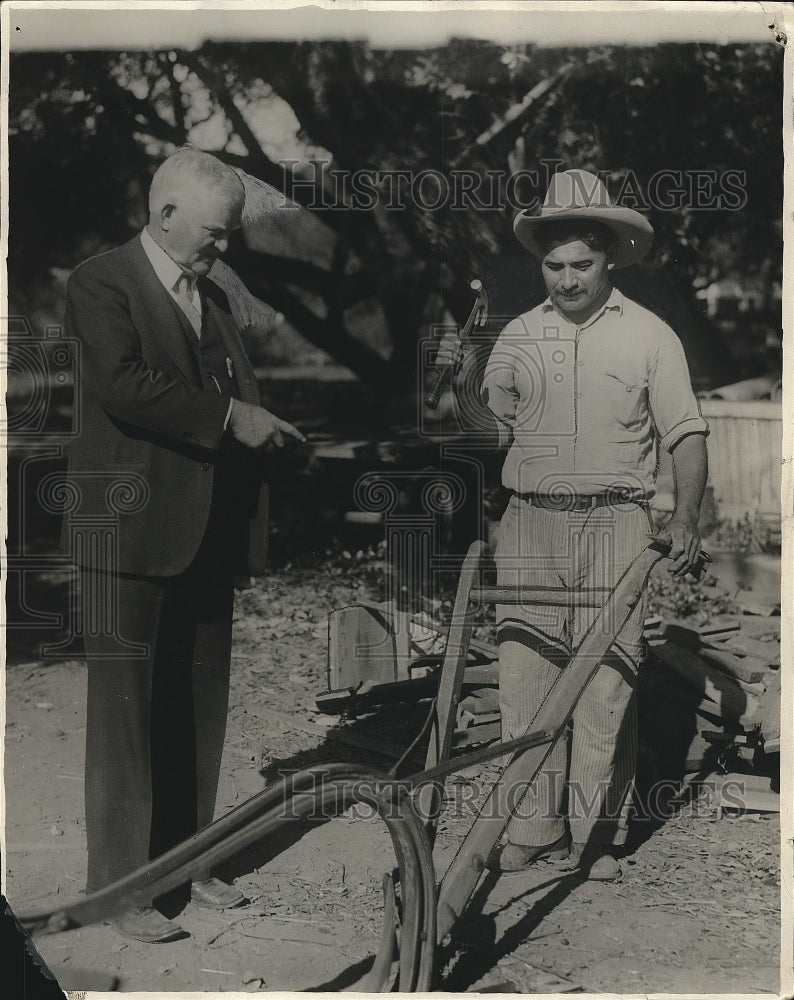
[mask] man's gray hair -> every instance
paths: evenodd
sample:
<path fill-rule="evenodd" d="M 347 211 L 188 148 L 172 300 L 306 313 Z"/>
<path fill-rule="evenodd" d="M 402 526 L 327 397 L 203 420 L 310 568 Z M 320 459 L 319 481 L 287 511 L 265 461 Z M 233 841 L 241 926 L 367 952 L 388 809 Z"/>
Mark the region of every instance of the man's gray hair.
<path fill-rule="evenodd" d="M 149 211 L 153 213 L 160 211 L 172 196 L 188 185 L 197 183 L 219 192 L 226 192 L 230 201 L 238 201 L 242 210 L 245 198 L 242 181 L 233 168 L 225 164 L 215 156 L 199 150 L 185 148 L 177 151 L 168 157 L 155 172 L 149 191 Z"/>

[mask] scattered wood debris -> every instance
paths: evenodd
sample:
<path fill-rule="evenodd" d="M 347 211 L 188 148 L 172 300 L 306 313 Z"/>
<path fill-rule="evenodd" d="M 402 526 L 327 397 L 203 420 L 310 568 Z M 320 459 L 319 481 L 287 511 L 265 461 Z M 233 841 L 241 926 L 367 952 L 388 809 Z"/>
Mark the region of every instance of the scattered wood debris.
<path fill-rule="evenodd" d="M 770 602 L 745 601 L 738 606 L 747 614 L 713 616 L 708 622 L 655 616 L 646 619 L 644 633 L 648 653 L 638 680 L 641 753 L 661 759 L 651 763 L 651 780 L 663 774 L 681 779 L 688 773 L 721 773 L 736 765 L 751 771 L 757 758 L 766 759 L 780 750 L 780 617 Z M 444 645 L 442 633 L 383 604 L 348 606 L 330 616 L 329 690 L 315 697 L 319 712 L 353 715 L 402 702 L 419 702 L 435 696 Z M 499 740 L 501 730 L 498 691 L 498 651 L 496 646 L 473 642 L 453 738 L 453 749 L 458 750 Z M 752 798 L 771 808 L 778 802 L 775 791 Z M 384 743 L 380 750 L 395 755 L 398 748 Z M 402 644 L 396 633 L 404 631 Z"/>
<path fill-rule="evenodd" d="M 689 691 L 700 696 L 694 708 L 697 717 L 704 721 L 697 729 L 701 735 L 713 728 L 708 721 L 718 720 L 726 728 L 768 753 L 778 752 L 780 736 L 780 667 L 779 616 L 756 616 L 748 620 L 747 615 L 698 627 L 686 621 L 653 619 L 646 621 L 645 636 L 649 649 L 647 669 L 665 668 L 665 679 L 669 688 L 680 687 L 682 682 Z"/>

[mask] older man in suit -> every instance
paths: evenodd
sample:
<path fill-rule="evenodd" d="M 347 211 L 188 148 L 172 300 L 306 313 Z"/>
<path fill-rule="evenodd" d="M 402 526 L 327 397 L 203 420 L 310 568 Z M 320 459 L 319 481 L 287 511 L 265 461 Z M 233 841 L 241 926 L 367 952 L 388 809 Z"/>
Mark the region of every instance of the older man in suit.
<path fill-rule="evenodd" d="M 87 891 L 97 890 L 147 862 L 212 821 L 227 715 L 234 574 L 262 573 L 268 497 L 261 452 L 284 444 L 285 436 L 304 440 L 299 430 L 260 407 L 257 386 L 226 296 L 209 274 L 241 220 L 245 192 L 236 172 L 208 154 L 182 149 L 163 162 L 151 184 L 149 225 L 129 243 L 82 263 L 69 278 L 66 329 L 80 344 L 82 407 L 69 462 L 69 478 L 79 498 L 80 525 L 108 523 L 108 504 L 113 507 L 110 545 L 80 544 L 87 536 L 66 519 L 68 543 L 81 572 L 82 613 L 88 671 L 86 766 Z M 127 936 L 150 943 L 183 936 L 182 928 L 150 905 L 118 915 L 113 925 Z M 206 872 L 192 882 L 192 899 L 198 904 L 222 908 L 242 903 L 242 894 Z"/>

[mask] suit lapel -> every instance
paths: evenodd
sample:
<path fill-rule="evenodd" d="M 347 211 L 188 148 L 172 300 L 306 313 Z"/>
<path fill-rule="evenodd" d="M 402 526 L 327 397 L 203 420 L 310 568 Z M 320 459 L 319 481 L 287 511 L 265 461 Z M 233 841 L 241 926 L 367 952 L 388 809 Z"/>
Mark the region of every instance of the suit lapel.
<path fill-rule="evenodd" d="M 158 278 L 138 237 L 127 243 L 129 271 L 140 288 L 140 301 L 150 316 L 153 327 L 161 343 L 186 381 L 191 384 L 201 386 L 201 375 L 187 337 L 195 337 L 195 333 Z"/>
<path fill-rule="evenodd" d="M 212 281 L 201 278 L 198 283 L 205 311 L 204 321 L 205 325 L 212 317 L 221 335 L 229 357 L 232 362 L 242 401 L 260 406 L 260 396 L 255 374 L 248 358 L 237 327 L 228 310 L 228 305 L 223 294 Z"/>

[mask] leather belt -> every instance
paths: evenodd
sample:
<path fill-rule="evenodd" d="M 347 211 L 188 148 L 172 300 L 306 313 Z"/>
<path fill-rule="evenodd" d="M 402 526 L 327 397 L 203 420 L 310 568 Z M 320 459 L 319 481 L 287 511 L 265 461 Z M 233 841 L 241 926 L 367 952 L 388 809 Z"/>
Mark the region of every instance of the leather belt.
<path fill-rule="evenodd" d="M 593 495 L 548 495 L 511 491 L 512 495 L 536 507 L 558 511 L 585 512 L 606 506 L 615 506 L 627 503 L 634 503 L 640 505 L 647 505 L 648 500 L 647 496 L 625 492 L 615 491 Z"/>

